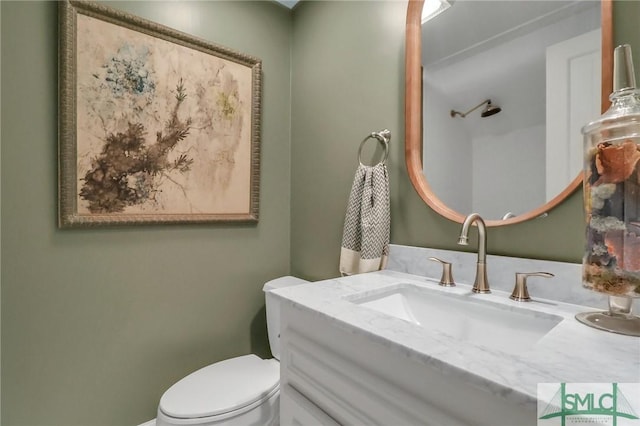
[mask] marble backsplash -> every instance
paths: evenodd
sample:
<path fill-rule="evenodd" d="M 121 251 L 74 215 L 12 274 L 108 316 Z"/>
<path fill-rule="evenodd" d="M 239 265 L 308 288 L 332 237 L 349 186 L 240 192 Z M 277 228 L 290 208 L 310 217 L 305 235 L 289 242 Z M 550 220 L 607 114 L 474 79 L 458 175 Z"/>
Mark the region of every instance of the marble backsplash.
<path fill-rule="evenodd" d="M 591 291 L 582 287 L 581 280 L 581 264 L 491 255 L 487 255 L 487 274 L 491 288 L 508 292 L 512 291 L 515 284 L 515 272 L 552 272 L 556 277 L 550 278 L 530 277 L 527 283 L 530 296 L 534 299 L 539 298 L 554 300 L 574 304 L 607 309 L 607 295 Z M 392 244 L 390 248 L 390 254 L 386 269 L 439 279 L 441 275 L 442 267 L 438 262 L 428 260 L 429 257 L 437 257 L 452 264 L 453 277 L 456 282 L 468 284 L 474 284 L 477 254 L 473 253 L 398 245 Z M 634 311 L 638 311 L 638 299 L 635 299 Z"/>

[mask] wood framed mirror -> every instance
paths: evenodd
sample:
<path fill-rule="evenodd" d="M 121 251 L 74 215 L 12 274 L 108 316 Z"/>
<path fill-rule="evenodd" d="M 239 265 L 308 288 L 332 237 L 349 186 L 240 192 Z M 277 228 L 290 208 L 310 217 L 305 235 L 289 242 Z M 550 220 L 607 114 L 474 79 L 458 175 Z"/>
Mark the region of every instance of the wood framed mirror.
<path fill-rule="evenodd" d="M 423 133 L 426 137 L 428 133 L 423 127 L 423 98 L 429 96 L 428 92 L 423 92 L 423 58 L 422 25 L 421 18 L 424 0 L 409 0 L 408 4 L 406 25 L 405 90 L 405 157 L 408 174 L 413 185 L 420 197 L 434 210 L 441 215 L 455 222 L 462 223 L 465 217 L 470 211 L 460 211 L 446 202 L 434 192 L 432 183 L 426 177 L 423 168 Z M 600 109 L 603 113 L 609 106 L 608 98 L 612 88 L 613 37 L 612 0 L 601 0 L 599 5 L 601 33 Z M 580 167 L 580 171 L 569 176 L 570 181 L 566 187 L 562 186 L 557 194 L 549 197 L 538 205 L 514 216 L 502 219 L 493 217 L 485 218 L 487 226 L 501 226 L 523 222 L 543 215 L 561 203 L 582 184 L 582 172 Z M 452 109 L 449 120 L 462 120 L 459 116 L 455 116 Z M 452 9 L 467 0 L 459 0 L 451 5 Z M 473 106 L 464 104 L 459 106 L 462 111 Z M 456 169 L 452 169 L 450 179 L 455 180 Z M 478 110 L 473 113 L 481 116 Z M 491 120 L 491 118 L 484 118 L 480 120 Z M 443 108 L 447 114 L 450 110 Z M 429 46 L 425 42 L 425 49 Z M 572 181 L 570 176 L 575 176 Z M 446 11 L 442 15 L 450 12 Z"/>

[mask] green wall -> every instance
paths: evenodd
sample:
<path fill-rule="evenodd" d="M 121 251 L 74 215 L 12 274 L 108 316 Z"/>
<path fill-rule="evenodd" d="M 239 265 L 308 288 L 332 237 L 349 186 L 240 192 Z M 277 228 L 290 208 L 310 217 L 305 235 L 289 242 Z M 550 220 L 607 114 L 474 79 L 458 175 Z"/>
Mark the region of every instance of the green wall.
<path fill-rule="evenodd" d="M 461 250 L 456 241 L 460 226 L 437 215 L 418 197 L 408 178 L 404 161 L 404 36 L 407 3 L 368 1 L 340 2 L 311 1 L 302 3 L 294 10 L 292 70 L 292 225 L 291 229 L 292 273 L 311 279 L 329 278 L 338 275 L 339 250 L 346 203 L 357 163 L 357 149 L 362 138 L 373 130 L 389 127 L 393 134 L 388 165 L 390 171 L 391 191 L 391 243 L 455 250 Z M 491 228 L 488 233 L 488 252 L 494 254 L 577 262 L 582 260 L 583 220 L 582 193 L 580 189 L 546 217 L 507 227 Z M 615 2 L 616 43 L 629 42 L 640 48 L 639 24 L 640 1 Z M 469 248 L 473 248 L 476 242 L 471 240 Z M 640 51 L 635 57 L 638 63 Z"/>
<path fill-rule="evenodd" d="M 56 2 L 1 2 L 2 154 L 2 229 L 2 425 L 133 425 L 153 418 L 162 392 L 183 375 L 214 361 L 249 352 L 268 354 L 264 317 L 262 284 L 269 279 L 289 273 L 290 175 L 290 11 L 272 2 L 125 2 L 108 4 L 263 59 L 264 76 L 260 211 L 258 226 L 219 225 L 130 227 L 60 231 L 56 226 L 57 182 L 57 8 Z"/>
<path fill-rule="evenodd" d="M 614 2 L 613 20 L 614 24 L 614 38 L 616 46 L 622 44 L 627 43 L 631 44 L 637 83 L 640 84 L 640 27 L 639 23 L 640 19 L 640 1 L 636 0 L 619 0 Z"/>

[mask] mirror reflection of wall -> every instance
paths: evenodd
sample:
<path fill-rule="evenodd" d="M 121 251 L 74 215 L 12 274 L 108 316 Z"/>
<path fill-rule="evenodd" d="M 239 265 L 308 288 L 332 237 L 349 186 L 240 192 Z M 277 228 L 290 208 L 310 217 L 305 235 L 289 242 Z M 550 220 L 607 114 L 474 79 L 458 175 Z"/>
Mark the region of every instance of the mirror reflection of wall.
<path fill-rule="evenodd" d="M 452 209 L 464 214 L 474 211 L 489 219 L 500 219 L 509 213 L 516 215 L 535 209 L 560 193 L 582 170 L 582 145 L 581 126 L 600 116 L 600 1 L 501 1 L 459 0 L 441 14 L 423 24 L 423 162 L 425 175 L 435 194 Z M 486 104 L 464 117 L 451 111 L 466 112 L 487 99 L 501 108 L 501 112 L 482 118 Z"/>

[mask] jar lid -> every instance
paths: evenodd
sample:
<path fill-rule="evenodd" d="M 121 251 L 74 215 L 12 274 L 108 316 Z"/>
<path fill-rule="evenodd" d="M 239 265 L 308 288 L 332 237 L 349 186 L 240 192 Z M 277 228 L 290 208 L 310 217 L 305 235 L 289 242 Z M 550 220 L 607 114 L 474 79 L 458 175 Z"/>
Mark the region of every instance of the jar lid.
<path fill-rule="evenodd" d="M 640 125 L 640 90 L 637 90 L 631 48 L 629 44 L 625 44 L 614 48 L 613 92 L 609 98 L 612 102 L 610 107 L 601 117 L 594 121 L 589 123 L 582 128 L 582 133 L 586 135 L 595 131 L 615 128 L 628 125 L 628 123 L 621 123 L 620 119 L 635 121 Z"/>

